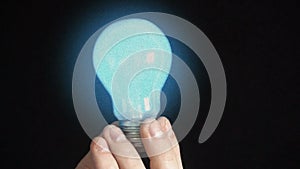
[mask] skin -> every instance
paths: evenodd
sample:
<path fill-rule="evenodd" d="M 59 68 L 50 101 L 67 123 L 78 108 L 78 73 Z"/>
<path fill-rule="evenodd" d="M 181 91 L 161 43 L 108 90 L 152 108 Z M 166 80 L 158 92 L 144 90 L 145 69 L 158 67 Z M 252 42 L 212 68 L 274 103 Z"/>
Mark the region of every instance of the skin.
<path fill-rule="evenodd" d="M 117 126 L 113 125 L 107 125 L 103 130 L 100 136 L 94 138 L 90 145 L 90 150 L 85 156 L 79 163 L 75 169 L 146 169 L 141 159 L 133 146 L 126 138 L 121 130 Z M 150 169 L 183 169 L 181 159 L 179 147 L 176 137 L 173 131 L 170 123 L 168 119 L 164 117 L 160 117 L 160 118 L 156 120 L 152 120 L 148 119 L 141 125 L 140 132 L 141 137 L 143 138 L 142 141 L 147 154 L 150 160 Z"/>

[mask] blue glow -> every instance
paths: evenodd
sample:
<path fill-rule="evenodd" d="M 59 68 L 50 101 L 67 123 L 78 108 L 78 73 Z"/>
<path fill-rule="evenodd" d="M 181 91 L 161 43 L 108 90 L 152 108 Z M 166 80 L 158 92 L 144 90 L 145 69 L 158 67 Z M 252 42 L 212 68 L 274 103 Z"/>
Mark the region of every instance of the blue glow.
<path fill-rule="evenodd" d="M 169 41 L 160 29 L 154 24 L 146 20 L 140 19 L 127 19 L 111 23 L 100 35 L 95 44 L 93 54 L 93 64 L 98 77 L 112 97 L 113 103 L 114 115 L 120 120 L 141 120 L 150 117 L 155 117 L 159 111 L 160 107 L 160 92 L 168 76 L 170 70 L 172 59 L 172 53 Z M 117 80 L 115 85 L 113 80 Z M 130 104 L 132 109 L 127 106 Z"/>

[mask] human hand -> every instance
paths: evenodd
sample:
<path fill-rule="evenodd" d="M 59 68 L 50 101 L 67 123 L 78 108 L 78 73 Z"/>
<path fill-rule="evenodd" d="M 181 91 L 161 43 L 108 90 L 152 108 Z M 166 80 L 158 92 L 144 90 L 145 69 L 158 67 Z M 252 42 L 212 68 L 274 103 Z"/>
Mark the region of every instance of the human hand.
<path fill-rule="evenodd" d="M 103 130 L 102 134 L 98 137 L 94 138 L 90 145 L 90 150 L 77 166 L 76 169 L 146 169 L 141 159 L 132 144 L 128 141 L 123 133 L 117 126 L 113 125 L 107 125 Z M 164 117 L 161 117 L 157 120 L 153 120 L 146 122 L 141 125 L 140 132 L 142 139 L 146 152 L 150 159 L 150 169 L 183 169 L 181 159 L 179 147 L 176 137 L 171 127 L 171 125 L 168 119 Z"/>

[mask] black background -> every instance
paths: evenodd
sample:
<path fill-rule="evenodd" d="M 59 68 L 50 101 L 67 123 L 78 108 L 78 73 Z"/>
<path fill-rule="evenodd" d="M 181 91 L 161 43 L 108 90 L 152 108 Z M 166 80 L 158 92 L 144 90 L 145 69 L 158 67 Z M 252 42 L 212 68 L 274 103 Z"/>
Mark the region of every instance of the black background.
<path fill-rule="evenodd" d="M 40 168 L 45 169 L 74 168 L 79 161 L 88 150 L 90 140 L 81 127 L 76 117 L 72 102 L 71 87 L 72 71 L 78 54 L 85 41 L 99 28 L 108 22 L 124 15 L 137 12 L 154 11 L 173 14 L 188 20 L 199 27 L 209 38 L 217 50 L 223 63 L 226 74 L 228 87 L 228 96 L 224 115 L 216 131 L 208 141 L 202 144 L 198 144 L 197 139 L 206 116 L 199 116 L 194 127 L 187 137 L 181 143 L 182 157 L 185 168 L 190 169 L 228 168 L 233 169 L 266 169 L 271 168 L 290 169 L 299 167 L 299 131 L 297 114 L 299 113 L 299 60 L 299 35 L 296 31 L 299 20 L 297 13 L 297 5 L 289 2 L 237 1 L 212 1 L 157 2 L 73 1 L 25 1 L 5 3 L 1 3 L 1 15 L 2 45 L 4 49 L 1 55 L 3 87 L 2 99 L 5 101 L 1 111 L 2 116 L 1 153 L 5 156 L 2 168 Z"/>

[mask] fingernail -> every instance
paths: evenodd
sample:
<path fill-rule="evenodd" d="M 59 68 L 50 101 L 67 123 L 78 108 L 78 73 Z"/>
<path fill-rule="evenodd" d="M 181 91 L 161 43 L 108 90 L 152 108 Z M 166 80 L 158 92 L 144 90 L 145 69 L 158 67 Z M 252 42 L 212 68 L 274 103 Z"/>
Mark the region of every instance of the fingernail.
<path fill-rule="evenodd" d="M 126 138 L 122 131 L 117 127 L 115 126 L 111 126 L 110 129 L 110 135 L 111 139 L 115 142 L 121 142 L 126 141 Z"/>
<path fill-rule="evenodd" d="M 162 135 L 163 133 L 161 129 L 160 123 L 156 120 L 154 121 L 150 124 L 150 132 L 151 136 L 156 137 L 158 137 Z"/>
<path fill-rule="evenodd" d="M 98 151 L 105 152 L 110 152 L 107 144 L 105 140 L 101 137 L 97 137 L 95 140 L 95 143 L 98 145 L 96 147 Z"/>
<path fill-rule="evenodd" d="M 164 132 L 169 131 L 171 129 L 171 125 L 169 121 L 167 119 L 163 118 L 164 119 L 159 121 L 162 128 Z"/>

